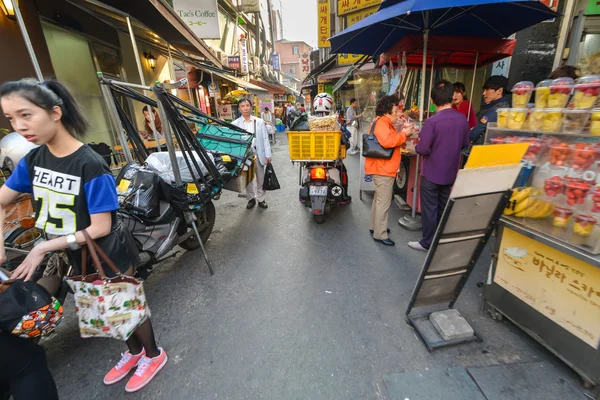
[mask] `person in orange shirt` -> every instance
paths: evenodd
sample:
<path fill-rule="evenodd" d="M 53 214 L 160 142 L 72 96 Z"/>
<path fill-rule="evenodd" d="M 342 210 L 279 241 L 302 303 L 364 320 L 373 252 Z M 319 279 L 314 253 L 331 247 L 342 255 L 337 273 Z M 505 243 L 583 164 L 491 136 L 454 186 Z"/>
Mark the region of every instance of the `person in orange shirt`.
<path fill-rule="evenodd" d="M 375 158 L 365 158 L 365 173 L 372 175 L 375 186 L 375 192 L 371 210 L 370 231 L 375 241 L 387 246 L 392 246 L 396 243 L 388 238 L 389 229 L 387 227 L 389 209 L 393 193 L 393 184 L 400 165 L 401 157 L 400 147 L 406 142 L 406 135 L 402 132 L 396 132 L 394 124 L 398 118 L 398 109 L 404 97 L 399 100 L 397 96 L 384 96 L 377 101 L 376 110 L 377 119 L 373 123 L 375 124 L 374 135 L 383 148 L 394 148 L 393 154 L 390 160 Z"/>

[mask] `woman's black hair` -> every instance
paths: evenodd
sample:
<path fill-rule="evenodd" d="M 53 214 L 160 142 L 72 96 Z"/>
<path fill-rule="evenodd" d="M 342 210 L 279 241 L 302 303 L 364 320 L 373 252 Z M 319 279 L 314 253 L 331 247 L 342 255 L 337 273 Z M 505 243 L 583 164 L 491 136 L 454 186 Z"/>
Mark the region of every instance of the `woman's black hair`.
<path fill-rule="evenodd" d="M 0 86 L 0 98 L 14 94 L 20 96 L 50 113 L 56 105 L 62 109 L 61 121 L 63 125 L 70 134 L 74 136 L 84 137 L 89 126 L 87 119 L 84 116 L 78 103 L 68 88 L 58 81 L 51 79 L 40 82 L 34 79 L 28 78 L 17 81 L 10 81 L 5 83 Z"/>
<path fill-rule="evenodd" d="M 377 103 L 375 112 L 377 116 L 382 116 L 386 114 L 391 114 L 394 106 L 397 106 L 400 102 L 396 96 L 385 95 L 379 99 Z"/>
<path fill-rule="evenodd" d="M 468 100 L 467 96 L 466 95 L 466 87 L 464 83 L 460 82 L 456 82 L 453 84 L 454 88 L 454 92 L 458 92 L 462 94 L 464 100 Z"/>

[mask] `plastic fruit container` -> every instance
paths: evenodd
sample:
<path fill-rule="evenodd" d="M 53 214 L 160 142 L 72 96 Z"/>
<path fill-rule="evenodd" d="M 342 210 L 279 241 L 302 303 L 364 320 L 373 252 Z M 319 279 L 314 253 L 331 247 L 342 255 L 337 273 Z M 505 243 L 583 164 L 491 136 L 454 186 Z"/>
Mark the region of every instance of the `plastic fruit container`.
<path fill-rule="evenodd" d="M 592 232 L 596 223 L 597 223 L 597 219 L 591 215 L 581 214 L 576 214 L 573 226 L 573 232 L 578 235 L 585 237 L 589 236 Z"/>
<path fill-rule="evenodd" d="M 600 136 L 600 108 L 596 108 L 591 110 L 591 114 L 590 119 L 591 120 L 590 127 L 590 131 L 591 135 L 596 136 Z"/>
<path fill-rule="evenodd" d="M 599 149 L 595 146 L 590 144 L 584 143 L 579 143 L 572 146 L 572 151 L 569 157 L 569 163 L 571 168 L 576 171 L 585 171 L 589 169 L 594 163 L 597 159 L 599 154 Z"/>
<path fill-rule="evenodd" d="M 565 183 L 562 177 L 558 176 L 554 176 L 547 179 L 546 178 L 544 188 L 547 197 L 553 198 L 564 192 Z"/>
<path fill-rule="evenodd" d="M 527 81 L 521 81 L 514 85 L 512 89 L 512 103 L 513 107 L 518 108 L 525 108 L 529 102 L 531 96 L 534 89 L 534 83 Z"/>
<path fill-rule="evenodd" d="M 548 108 L 564 108 L 568 103 L 572 89 L 574 85 L 573 79 L 569 78 L 559 78 L 552 81 L 550 85 L 550 94 L 548 100 Z"/>
<path fill-rule="evenodd" d="M 571 152 L 570 146 L 565 142 L 560 142 L 562 143 L 554 144 L 550 145 L 550 163 L 555 166 L 564 166 L 566 163 Z"/>
<path fill-rule="evenodd" d="M 540 154 L 545 146 L 545 140 L 533 137 L 531 138 L 519 138 L 519 142 L 525 142 L 529 143 L 528 149 L 523 159 L 524 160 L 536 163 Z"/>
<path fill-rule="evenodd" d="M 523 125 L 525 124 L 525 119 L 527 119 L 527 108 L 511 108 L 508 114 L 508 129 L 514 129 L 516 130 L 523 129 Z"/>
<path fill-rule="evenodd" d="M 508 108 L 499 108 L 497 111 L 497 127 L 500 128 L 507 128 L 508 124 L 508 118 L 510 109 Z"/>
<path fill-rule="evenodd" d="M 550 93 L 550 85 L 553 80 L 545 80 L 537 84 L 535 91 L 536 91 L 535 96 L 535 108 L 548 108 L 548 101 Z"/>
<path fill-rule="evenodd" d="M 532 109 L 529 113 L 526 125 L 526 129 L 534 131 L 541 131 L 546 113 L 544 109 L 539 109 L 535 108 L 537 109 Z"/>
<path fill-rule="evenodd" d="M 574 107 L 577 108 L 589 109 L 593 107 L 600 94 L 600 76 L 591 75 L 579 78 L 576 82 L 573 100 Z"/>
<path fill-rule="evenodd" d="M 567 184 L 565 193 L 567 196 L 567 204 L 571 206 L 582 204 L 584 203 L 586 197 L 590 191 L 591 185 L 581 182 L 575 182 Z"/>
<path fill-rule="evenodd" d="M 592 194 L 592 199 L 593 203 L 592 212 L 596 213 L 600 213 L 600 188 L 597 188 Z"/>
<path fill-rule="evenodd" d="M 588 110 L 582 109 L 567 109 L 562 111 L 564 117 L 562 129 L 564 133 L 575 133 L 577 134 L 582 132 L 588 121 L 590 114 Z"/>
<path fill-rule="evenodd" d="M 559 206 L 555 206 L 553 214 L 554 215 L 553 222 L 553 226 L 563 228 L 567 226 L 572 218 L 573 212 L 570 208 Z"/>
<path fill-rule="evenodd" d="M 562 127 L 563 119 L 563 110 L 554 108 L 555 109 L 546 109 L 545 112 L 544 119 L 542 125 L 542 132 L 560 132 Z"/>

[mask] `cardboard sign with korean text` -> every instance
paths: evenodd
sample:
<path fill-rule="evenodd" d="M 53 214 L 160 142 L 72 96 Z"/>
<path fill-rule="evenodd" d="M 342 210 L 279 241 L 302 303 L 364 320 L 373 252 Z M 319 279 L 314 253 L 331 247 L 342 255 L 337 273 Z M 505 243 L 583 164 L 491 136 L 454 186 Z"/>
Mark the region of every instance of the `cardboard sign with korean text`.
<path fill-rule="evenodd" d="M 600 269 L 505 227 L 499 252 L 494 282 L 595 349 L 598 349 L 600 342 Z"/>

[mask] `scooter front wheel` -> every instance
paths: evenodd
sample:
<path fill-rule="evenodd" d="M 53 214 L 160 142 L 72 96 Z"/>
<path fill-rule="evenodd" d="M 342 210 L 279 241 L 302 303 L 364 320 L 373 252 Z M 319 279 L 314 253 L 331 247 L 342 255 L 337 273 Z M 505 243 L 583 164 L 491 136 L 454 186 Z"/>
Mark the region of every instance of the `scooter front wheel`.
<path fill-rule="evenodd" d="M 323 224 L 326 220 L 326 215 L 318 215 L 314 214 L 313 216 L 316 223 L 319 224 Z"/>

